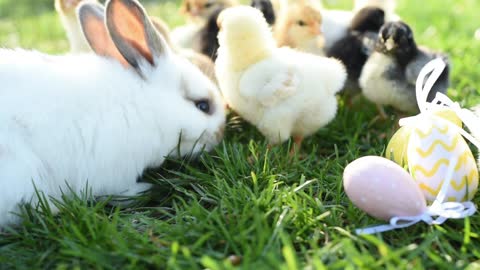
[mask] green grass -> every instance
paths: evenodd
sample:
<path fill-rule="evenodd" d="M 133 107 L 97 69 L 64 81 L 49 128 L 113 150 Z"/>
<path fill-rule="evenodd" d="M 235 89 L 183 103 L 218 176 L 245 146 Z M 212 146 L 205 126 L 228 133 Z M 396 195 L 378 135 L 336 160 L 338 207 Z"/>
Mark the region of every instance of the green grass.
<path fill-rule="evenodd" d="M 0 268 L 115 269 L 166 269 L 299 269 L 448 269 L 461 268 L 478 269 L 480 265 L 480 214 L 464 220 L 450 220 L 441 226 L 416 225 L 408 228 L 366 237 L 353 235 L 354 229 L 380 223 L 354 207 L 343 192 L 342 175 L 344 167 L 356 158 L 370 154 L 381 155 L 388 140 L 396 129 L 396 117 L 384 122 L 370 122 L 377 114 L 370 104 L 362 102 L 351 108 L 341 105 L 336 119 L 331 124 L 306 140 L 302 154 L 305 158 L 290 160 L 287 156 L 290 143 L 268 150 L 265 142 L 257 130 L 231 115 L 225 141 L 212 152 L 203 154 L 199 160 L 171 160 L 158 169 L 147 174 L 146 178 L 157 183 L 155 189 L 130 208 L 111 207 L 104 201 L 95 201 L 86 195 L 57 202 L 61 214 L 53 216 L 43 204 L 41 212 L 27 207 L 24 212 L 25 221 L 21 226 L 0 235 Z M 427 46 L 448 52 L 453 65 L 452 83 L 449 95 L 466 107 L 479 103 L 480 75 L 480 41 L 473 39 L 475 30 L 480 27 L 478 16 L 480 4 L 477 0 L 400 0 L 399 14 L 412 25 L 418 42 Z M 31 11 L 28 1 L 0 0 L 0 46 L 33 48 L 52 53 L 66 53 L 68 45 L 58 20 L 47 1 L 38 2 Z M 175 1 L 149 1 L 147 7 L 152 14 L 163 17 L 173 26 L 182 23 Z M 348 7 L 348 1 L 330 1 L 330 6 Z M 478 195 L 473 202 L 480 204 Z"/>

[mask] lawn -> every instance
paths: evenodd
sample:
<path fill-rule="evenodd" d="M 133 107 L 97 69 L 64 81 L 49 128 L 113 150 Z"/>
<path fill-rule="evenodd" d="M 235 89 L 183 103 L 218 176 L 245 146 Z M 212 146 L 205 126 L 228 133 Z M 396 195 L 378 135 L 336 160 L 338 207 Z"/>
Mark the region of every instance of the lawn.
<path fill-rule="evenodd" d="M 353 206 L 343 191 L 342 174 L 346 164 L 364 155 L 382 155 L 385 147 L 397 127 L 398 118 L 394 115 L 387 121 L 371 121 L 377 115 L 372 105 L 364 101 L 350 108 L 341 103 L 336 120 L 305 141 L 301 159 L 288 157 L 289 143 L 268 150 L 264 139 L 254 128 L 231 114 L 225 139 L 213 152 L 204 154 L 197 160 L 170 160 L 159 169 L 146 173 L 145 178 L 158 184 L 153 191 L 140 198 L 136 204 L 128 208 L 113 207 L 102 201 L 95 201 L 86 194 L 59 202 L 60 214 L 53 216 L 44 205 L 41 212 L 25 208 L 25 224 L 0 235 L 0 268 L 115 269 L 297 269 L 480 269 L 480 213 L 463 220 L 450 220 L 440 226 L 418 224 L 408 228 L 371 236 L 356 236 L 353 229 L 380 223 Z M 398 14 L 413 27 L 418 43 L 449 53 L 453 68 L 449 96 L 467 108 L 480 102 L 480 40 L 475 39 L 474 34 L 479 27 L 480 0 L 399 0 Z M 50 2 L 43 0 L 0 0 L 0 46 L 33 48 L 50 53 L 65 53 L 68 49 L 68 43 Z M 163 18 L 172 26 L 183 23 L 178 11 L 179 0 L 144 1 L 150 13 Z M 330 0 L 326 3 L 331 7 L 349 7 L 349 1 Z M 480 194 L 473 201 L 480 205 Z"/>

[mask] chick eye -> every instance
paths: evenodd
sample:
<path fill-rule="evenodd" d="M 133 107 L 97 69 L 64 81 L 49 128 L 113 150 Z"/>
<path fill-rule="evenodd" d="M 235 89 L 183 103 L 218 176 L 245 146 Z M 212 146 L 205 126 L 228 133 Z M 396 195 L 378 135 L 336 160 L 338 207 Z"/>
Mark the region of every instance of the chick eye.
<path fill-rule="evenodd" d="M 298 20 L 297 23 L 299 26 L 305 26 L 306 25 L 305 21 L 301 20 Z"/>
<path fill-rule="evenodd" d="M 208 8 L 212 6 L 214 4 L 210 2 L 208 2 L 204 4 L 204 8 Z"/>
<path fill-rule="evenodd" d="M 198 109 L 207 114 L 210 112 L 210 106 L 208 100 L 203 99 L 195 102 L 195 105 Z"/>

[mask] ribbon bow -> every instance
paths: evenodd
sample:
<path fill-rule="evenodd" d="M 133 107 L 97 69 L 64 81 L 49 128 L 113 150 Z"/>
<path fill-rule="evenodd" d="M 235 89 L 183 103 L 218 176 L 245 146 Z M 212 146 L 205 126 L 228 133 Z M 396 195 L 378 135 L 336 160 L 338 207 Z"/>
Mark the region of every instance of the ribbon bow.
<path fill-rule="evenodd" d="M 399 119 L 400 126 L 409 125 L 414 125 L 420 121 L 429 120 L 439 121 L 447 125 L 458 132 L 480 150 L 480 142 L 464 129 L 445 119 L 435 115 L 431 112 L 447 108 L 453 111 L 464 124 L 471 130 L 476 130 L 480 128 L 480 119 L 476 116 L 470 110 L 464 109 L 456 102 L 454 102 L 442 93 L 436 93 L 436 96 L 432 102 L 427 102 L 427 97 L 433 86 L 447 66 L 442 59 L 438 58 L 431 61 L 424 66 L 420 72 L 416 82 L 416 97 L 420 112 L 417 116 Z M 461 219 L 473 215 L 476 211 L 475 205 L 471 202 L 445 202 L 449 184 L 453 177 L 454 169 L 457 163 L 452 161 L 447 170 L 447 174 L 440 190 L 434 202 L 427 208 L 426 212 L 417 216 L 395 217 L 391 218 L 389 224 L 365 228 L 356 230 L 356 234 L 370 234 L 408 227 L 422 221 L 428 224 L 442 224 L 448 219 Z M 427 80 L 424 79 L 428 76 Z"/>

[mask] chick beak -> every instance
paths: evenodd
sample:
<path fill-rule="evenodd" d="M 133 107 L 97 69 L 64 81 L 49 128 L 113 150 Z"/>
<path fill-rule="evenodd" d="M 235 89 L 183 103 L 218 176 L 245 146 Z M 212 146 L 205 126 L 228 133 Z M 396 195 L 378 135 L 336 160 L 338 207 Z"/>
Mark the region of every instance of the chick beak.
<path fill-rule="evenodd" d="M 314 23 L 310 28 L 310 30 L 311 34 L 316 36 L 322 34 L 322 32 L 319 24 L 318 23 Z"/>
<path fill-rule="evenodd" d="M 385 48 L 389 51 L 395 48 L 396 46 L 395 42 L 392 37 L 391 37 L 387 39 L 385 43 Z"/>
<path fill-rule="evenodd" d="M 224 16 L 223 14 L 225 13 L 221 12 L 220 13 L 219 15 L 218 15 L 216 23 L 220 30 L 222 29 L 222 25 Z"/>
<path fill-rule="evenodd" d="M 190 10 L 190 12 L 192 16 L 196 16 L 200 15 L 200 9 L 197 7 L 192 7 Z"/>
<path fill-rule="evenodd" d="M 325 45 L 325 40 L 324 36 L 320 34 L 320 35 L 317 36 L 316 40 L 316 44 L 319 48 L 323 48 Z M 321 34 L 321 31 L 320 32 Z"/>

